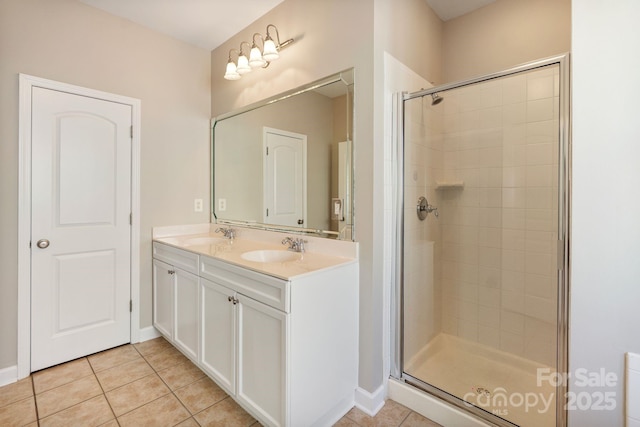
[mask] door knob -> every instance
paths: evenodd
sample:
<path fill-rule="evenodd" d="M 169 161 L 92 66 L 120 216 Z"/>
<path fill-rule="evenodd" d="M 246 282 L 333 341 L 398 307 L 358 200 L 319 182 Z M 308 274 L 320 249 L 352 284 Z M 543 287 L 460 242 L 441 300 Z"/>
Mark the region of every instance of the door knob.
<path fill-rule="evenodd" d="M 40 239 L 36 244 L 38 248 L 43 249 L 47 248 L 50 244 L 49 240 L 45 239 Z"/>

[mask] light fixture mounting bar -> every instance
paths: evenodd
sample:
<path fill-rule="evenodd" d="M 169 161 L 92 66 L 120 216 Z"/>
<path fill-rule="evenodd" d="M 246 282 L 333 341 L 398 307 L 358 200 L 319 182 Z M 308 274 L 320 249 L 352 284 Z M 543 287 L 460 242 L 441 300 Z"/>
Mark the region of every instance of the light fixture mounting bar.
<path fill-rule="evenodd" d="M 271 62 L 279 58 L 279 52 L 294 42 L 293 38 L 280 42 L 278 27 L 272 24 L 266 26 L 265 36 L 259 33 L 255 33 L 252 38 L 252 44 L 243 40 L 240 44 L 240 51 L 232 48 L 229 52 L 229 57 L 224 78 L 228 80 L 238 80 L 245 74 L 256 68 L 267 68 Z M 249 58 L 242 48 L 245 44 L 250 47 Z M 269 31 L 271 29 L 275 30 L 275 41 L 272 37 Z M 234 51 L 237 59 L 234 61 L 232 57 Z M 261 46 L 257 43 L 259 39 Z"/>

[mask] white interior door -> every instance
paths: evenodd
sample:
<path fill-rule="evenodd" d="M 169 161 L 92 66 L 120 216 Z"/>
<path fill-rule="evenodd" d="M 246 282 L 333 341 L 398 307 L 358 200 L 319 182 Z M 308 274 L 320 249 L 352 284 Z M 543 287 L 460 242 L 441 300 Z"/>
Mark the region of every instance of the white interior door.
<path fill-rule="evenodd" d="M 130 341 L 131 255 L 131 142 L 132 106 L 123 104 L 34 86 L 32 93 L 32 129 L 31 302 L 31 371 L 37 370 L 122 344 Z"/>
<path fill-rule="evenodd" d="M 306 213 L 306 194 L 307 190 L 306 165 L 306 135 L 300 134 L 264 127 L 264 138 L 265 153 L 264 162 L 264 214 L 263 223 L 274 224 L 296 227 L 306 227 L 307 222 Z"/>

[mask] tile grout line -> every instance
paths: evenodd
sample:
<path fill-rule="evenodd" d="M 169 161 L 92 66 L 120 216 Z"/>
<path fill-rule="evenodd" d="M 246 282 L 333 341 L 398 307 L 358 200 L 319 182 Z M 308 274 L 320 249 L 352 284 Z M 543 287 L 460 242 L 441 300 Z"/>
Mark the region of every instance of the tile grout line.
<path fill-rule="evenodd" d="M 160 375 L 156 369 L 138 349 L 134 344 L 134 348 L 143 359 L 151 368 L 158 377 L 167 387 L 169 391 L 179 403 L 186 411 L 190 416 L 176 424 L 177 425 L 189 419 L 189 418 L 193 418 L 195 422 L 199 425 L 199 423 L 195 420 L 194 416 L 188 408 L 186 408 L 184 404 L 174 392 L 170 386 Z M 159 399 L 168 395 L 168 394 L 160 397 L 154 401 Z M 161 352 L 168 351 L 169 347 Z M 148 402 L 148 404 L 152 402 Z"/>
<path fill-rule="evenodd" d="M 109 400 L 106 395 L 105 391 L 97 377 L 95 370 L 93 366 L 89 360 L 89 356 L 93 356 L 91 355 L 82 357 L 74 360 L 86 359 L 92 373 L 69 382 L 52 388 L 44 391 L 40 394 L 54 390 L 58 388 L 69 384 L 73 382 L 87 378 L 93 375 L 101 390 L 104 397 L 107 402 L 117 424 L 120 426 L 120 424 Z M 91 397 L 75 404 L 67 408 L 62 409 L 48 415 L 45 418 L 52 416 L 70 408 L 88 401 L 100 395 L 101 394 Z M 36 393 L 35 392 L 35 387 L 34 383 L 32 378 L 32 387 L 34 392 L 34 399 L 36 403 L 36 414 L 39 427 L 40 423 L 40 419 L 37 410 L 37 400 L 35 400 Z M 147 362 L 154 371 L 155 375 L 157 373 L 154 369 L 140 353 L 138 352 L 145 362 Z M 125 345 L 116 347 L 110 349 L 104 350 L 107 351 L 112 350 L 119 347 L 123 347 L 127 345 L 126 343 Z M 113 366 L 114 367 L 119 366 L 128 362 L 124 362 Z M 123 385 L 116 388 L 116 389 L 124 386 L 131 383 L 128 383 Z M 140 405 L 142 406 L 132 409 L 133 410 L 137 409 L 145 405 Z M 153 374 L 150 374 L 143 377 L 144 378 Z M 93 353 L 98 354 L 103 352 Z M 106 368 L 105 371 L 111 368 Z M 132 412 L 128 411 L 127 413 Z"/>
<path fill-rule="evenodd" d="M 172 390 L 170 385 L 166 383 L 166 382 L 160 375 L 156 369 L 149 362 L 140 351 L 136 347 L 136 350 L 149 365 L 158 376 L 162 382 L 166 385 L 169 390 L 182 406 L 189 414 L 190 416 L 186 419 L 188 420 L 189 418 L 193 418 L 193 420 L 196 424 L 200 425 L 200 423 L 195 419 L 196 415 L 208 409 L 212 406 L 223 401 L 224 400 L 230 396 L 226 397 L 199 411 L 194 414 L 192 414 L 190 410 L 189 410 L 175 393 L 175 390 Z M 183 386 L 177 389 L 178 390 L 179 390 L 192 384 L 198 381 L 200 381 L 200 378 L 192 383 L 188 384 L 186 384 Z M 187 420 L 182 420 L 181 422 L 175 425 L 177 425 L 185 421 Z M 166 348 L 166 349 L 162 351 L 167 351 L 169 348 Z M 171 346 L 170 348 L 174 348 L 176 347 Z M 208 379 L 208 375 L 205 374 L 205 375 Z M 191 362 L 188 357 L 187 359 Z"/>
<path fill-rule="evenodd" d="M 70 384 L 77 381 L 83 380 L 93 375 L 96 380 L 96 382 L 100 385 L 95 374 L 93 374 L 93 369 L 89 361 L 87 356 L 85 356 L 80 358 L 72 360 L 71 362 L 83 359 L 87 359 L 87 362 L 92 370 L 92 374 L 89 374 L 71 381 L 57 386 L 44 391 L 37 394 L 43 394 L 59 388 Z M 41 419 L 43 419 L 48 418 L 70 408 L 88 401 L 98 396 L 96 395 L 76 403 L 70 406 L 51 413 Z M 41 420 L 39 413 L 35 390 L 35 386 L 32 378 L 32 382 L 34 390 L 34 400 L 36 408 L 36 415 L 38 418 L 38 427 L 40 424 L 40 420 Z M 64 363 L 69 363 L 68 361 Z"/>
<path fill-rule="evenodd" d="M 412 413 L 414 411 L 410 410 L 409 410 L 407 414 L 401 421 L 398 425 L 398 427 L 401 427 L 403 423 L 407 420 Z"/>
<path fill-rule="evenodd" d="M 103 397 L 107 403 L 116 423 L 120 426 L 120 424 L 118 421 L 113 408 L 111 404 L 106 395 L 104 388 L 101 383 L 97 376 L 96 372 L 88 357 L 87 358 L 87 362 L 89 365 L 98 384 L 102 392 Z"/>
<path fill-rule="evenodd" d="M 35 409 L 36 421 L 38 427 L 40 426 L 40 420 L 38 410 L 38 406 L 37 402 L 36 397 L 35 387 L 33 379 L 33 375 L 30 373 L 29 377 L 33 394 L 34 404 Z"/>
<path fill-rule="evenodd" d="M 97 399 L 101 396 L 106 400 L 112 416 L 106 423 L 112 423 L 114 420 L 117 426 L 121 426 L 121 423 L 116 415 L 111 403 L 106 395 L 105 387 L 100 381 L 97 375 L 100 372 L 113 368 L 120 367 L 132 361 L 128 360 L 122 361 L 98 372 L 96 371 L 96 366 L 102 366 L 98 360 L 96 360 L 97 365 L 95 366 L 88 358 L 94 355 L 89 355 L 74 360 L 82 360 L 89 365 L 90 369 L 86 375 L 70 380 L 68 379 L 73 375 L 66 375 L 58 379 L 69 381 L 43 391 L 40 393 L 36 393 L 34 376 L 30 375 L 29 381 L 33 399 L 36 419 L 34 425 L 40 426 L 43 420 L 75 407 L 93 399 Z M 157 350 L 161 351 L 146 352 L 148 356 L 143 355 L 141 351 L 135 345 L 130 343 L 134 348 L 137 355 L 152 369 L 152 372 L 142 377 L 148 377 L 155 374 L 168 389 L 167 393 L 128 411 L 120 415 L 121 417 L 131 412 L 139 409 L 171 394 L 179 402 L 180 406 L 185 412 L 187 416 L 175 425 L 190 421 L 197 426 L 201 424 L 195 417 L 230 398 L 229 394 L 224 392 L 223 397 L 204 408 L 200 409 L 196 407 L 197 411 L 193 413 L 187 408 L 185 403 L 178 396 L 176 392 L 191 386 L 196 383 L 205 379 L 211 381 L 211 379 L 202 369 L 198 368 L 202 376 L 186 384 L 182 384 L 174 390 L 172 388 L 167 381 L 160 376 L 160 371 L 186 365 L 193 362 L 188 358 L 184 361 L 174 363 L 159 370 L 155 366 L 151 364 L 149 360 L 155 356 L 167 352 L 171 352 L 173 348 L 178 351 L 174 346 L 162 347 Z M 41 419 L 41 414 L 38 406 L 37 397 L 41 394 L 49 392 L 68 385 L 78 381 L 91 381 L 90 377 L 98 383 L 99 389 L 95 389 L 96 395 L 88 397 L 69 406 L 55 411 L 47 415 Z M 260 425 L 258 421 L 254 419 L 250 426 L 256 427 Z M 138 380 L 134 380 L 115 388 L 116 389 L 127 385 Z M 99 352 L 94 354 L 98 354 L 103 352 Z"/>
<path fill-rule="evenodd" d="M 199 426 L 200 424 L 195 417 L 195 416 L 220 403 L 231 397 L 225 392 L 226 397 L 210 405 L 195 413 L 191 413 L 191 412 L 184 404 L 171 388 L 164 380 L 159 374 L 158 371 L 137 348 L 136 349 L 143 359 L 148 363 L 164 384 L 168 387 L 170 391 L 179 402 L 187 411 L 191 415 L 187 419 L 192 418 Z M 188 386 L 204 378 L 208 378 L 212 381 L 207 374 L 198 367 L 198 369 L 204 373 L 204 377 L 203 377 L 192 382 L 193 383 L 186 384 L 177 389 L 178 390 Z M 175 349 L 178 351 L 173 345 L 171 345 L 160 352 L 168 351 L 171 349 Z M 259 422 L 256 420 L 251 426 L 252 426 Z M 193 363 L 188 357 L 187 359 L 188 362 Z M 182 420 L 179 424 L 187 420 Z"/>
<path fill-rule="evenodd" d="M 121 417 L 154 402 L 171 394 L 178 401 L 180 405 L 186 412 L 189 415 L 175 425 L 180 424 L 191 419 L 198 425 L 200 424 L 195 417 L 199 414 L 224 401 L 230 397 L 225 391 L 225 397 L 194 413 L 189 410 L 175 392 L 191 385 L 206 378 L 210 379 L 205 372 L 198 368 L 203 374 L 203 376 L 187 384 L 182 385 L 175 390 L 160 376 L 159 372 L 182 364 L 193 363 L 188 357 L 184 363 L 176 363 L 158 370 L 141 351 L 133 344 L 128 344 L 133 346 L 136 352 L 145 363 L 152 369 L 152 373 L 141 377 L 144 378 L 154 375 L 169 389 L 167 393 L 128 411 L 120 415 Z M 86 402 L 101 395 L 106 400 L 113 417 L 108 423 L 114 421 L 119 427 L 121 424 L 109 400 L 106 395 L 106 391 L 97 376 L 95 368 L 89 359 L 89 355 L 75 360 L 85 359 L 91 371 L 86 375 L 44 391 L 40 394 L 62 387 L 77 381 L 86 379 L 92 376 L 100 388 L 99 394 L 90 397 L 65 408 L 59 410 L 50 414 L 43 418 L 47 418 Z M 41 421 L 36 398 L 35 383 L 31 374 L 31 387 L 35 404 L 36 416 L 36 422 L 39 427 Z M 149 353 L 149 357 L 168 352 L 174 349 L 178 351 L 173 345 L 168 347 L 163 348 L 158 352 Z M 123 365 L 132 361 L 125 361 L 102 370 L 100 372 Z M 123 387 L 141 379 L 141 378 L 122 385 L 110 391 Z M 250 426 L 255 426 L 260 424 L 255 420 Z"/>
<path fill-rule="evenodd" d="M 158 398 L 139 406 L 128 411 L 124 413 L 119 416 L 116 416 L 115 411 L 112 406 L 106 394 L 102 385 L 98 379 L 94 369 L 90 362 L 89 363 L 92 370 L 103 392 L 103 394 L 114 416 L 116 423 L 120 426 L 118 418 L 123 416 L 148 404 L 156 400 L 169 394 L 168 393 L 159 397 Z M 116 390 L 140 380 L 148 377 L 152 375 L 156 375 L 160 380 L 164 382 L 153 366 L 149 362 L 139 351 L 133 343 L 129 343 L 143 360 L 149 365 L 153 372 L 135 380 L 119 386 L 108 392 Z M 104 369 L 103 371 L 123 365 L 132 361 L 126 361 L 110 367 L 111 368 Z M 172 390 L 168 387 L 170 392 Z"/>

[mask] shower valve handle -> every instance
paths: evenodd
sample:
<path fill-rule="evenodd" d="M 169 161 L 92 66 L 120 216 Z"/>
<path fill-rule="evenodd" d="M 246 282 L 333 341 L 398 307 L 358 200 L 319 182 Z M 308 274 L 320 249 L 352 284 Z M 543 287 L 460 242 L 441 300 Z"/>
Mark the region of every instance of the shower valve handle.
<path fill-rule="evenodd" d="M 431 205 L 427 201 L 426 197 L 420 197 L 418 201 L 417 208 L 417 213 L 418 217 L 421 221 L 425 219 L 429 213 L 433 213 L 437 219 L 439 217 L 438 208 Z"/>

